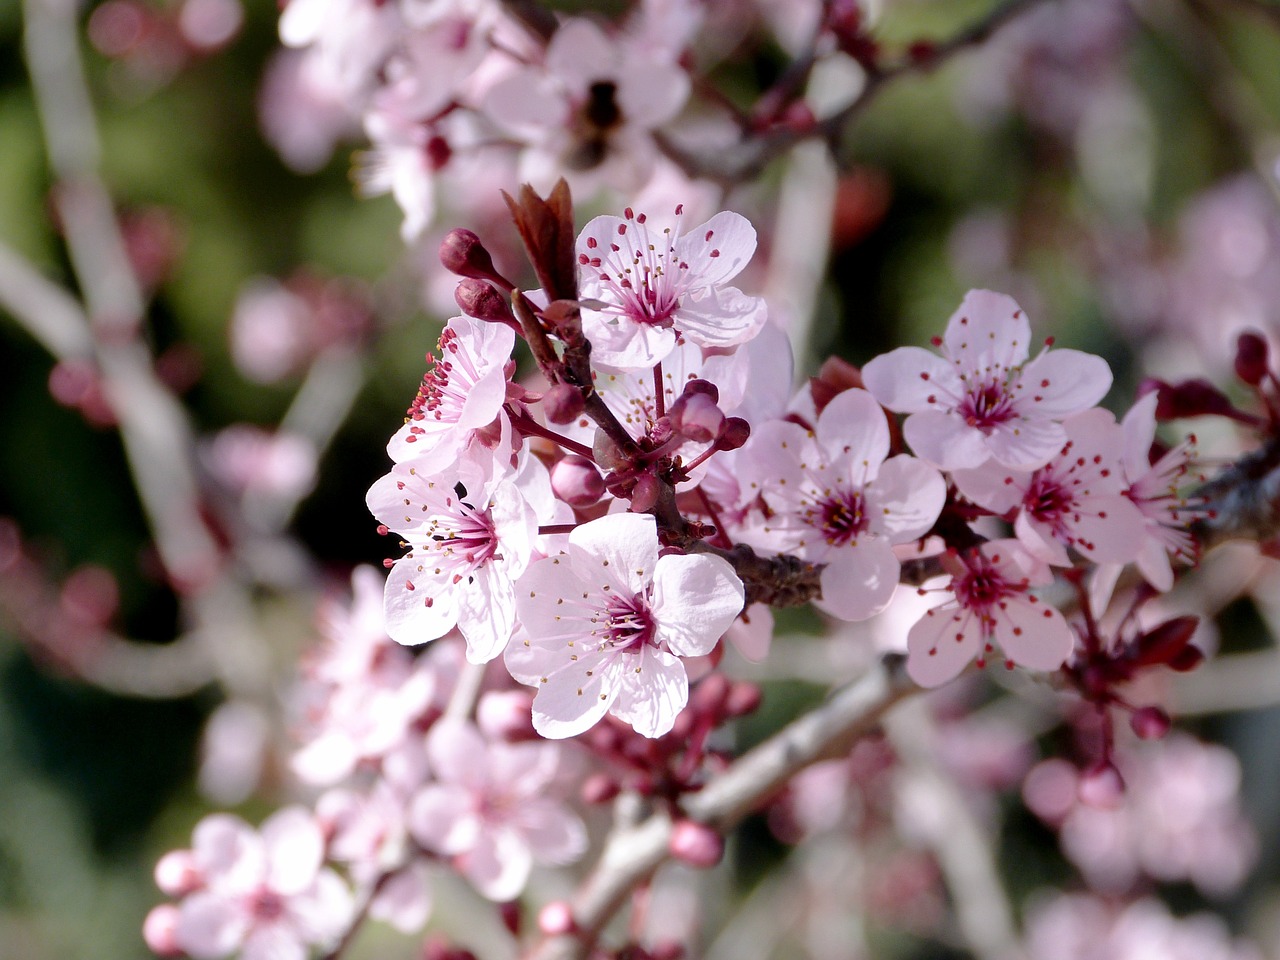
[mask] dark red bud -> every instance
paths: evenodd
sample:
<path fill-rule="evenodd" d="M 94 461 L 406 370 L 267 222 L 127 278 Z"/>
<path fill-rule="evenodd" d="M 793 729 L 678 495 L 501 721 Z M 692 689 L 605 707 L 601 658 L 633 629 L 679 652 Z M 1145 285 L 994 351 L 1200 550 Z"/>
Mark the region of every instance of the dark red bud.
<path fill-rule="evenodd" d="M 1161 708 L 1154 706 L 1147 706 L 1135 711 L 1130 719 L 1131 728 L 1140 739 L 1147 740 L 1155 740 L 1162 739 L 1169 731 L 1172 723 L 1168 714 Z"/>
<path fill-rule="evenodd" d="M 1168 661 L 1168 667 L 1177 672 L 1188 672 L 1196 668 L 1204 660 L 1204 653 L 1199 648 L 1189 644 Z"/>
<path fill-rule="evenodd" d="M 518 937 L 521 931 L 521 911 L 519 902 L 513 901 L 503 903 L 499 905 L 500 916 L 503 924 L 513 936 Z"/>
<path fill-rule="evenodd" d="M 1199 617 L 1194 615 L 1184 615 L 1164 622 L 1154 627 L 1138 638 L 1136 643 L 1137 655 L 1135 661 L 1141 665 L 1172 664 L 1173 660 L 1183 655 L 1188 646 L 1199 624 Z"/>
<path fill-rule="evenodd" d="M 442 263 L 449 271 L 467 278 L 492 281 L 508 291 L 514 286 L 497 272 L 490 255 L 478 236 L 474 232 L 461 228 L 456 228 L 448 233 L 440 244 L 439 256 Z"/>
<path fill-rule="evenodd" d="M 695 378 L 686 383 L 682 392 L 682 396 L 687 397 L 695 395 L 704 395 L 709 396 L 712 401 L 718 403 L 719 395 L 718 387 L 710 381 L 699 378 Z"/>
<path fill-rule="evenodd" d="M 696 685 L 691 693 L 689 703 L 696 711 L 718 717 L 722 713 L 731 688 L 731 681 L 721 673 L 710 673 Z"/>
<path fill-rule="evenodd" d="M 1268 373 L 1269 352 L 1267 343 L 1263 336 L 1253 331 L 1246 331 L 1239 336 L 1234 364 L 1237 376 L 1246 383 L 1253 386 L 1259 385 Z"/>
<path fill-rule="evenodd" d="M 455 287 L 455 301 L 462 312 L 468 316 L 478 319 L 493 322 L 515 323 L 515 317 L 507 300 L 488 282 L 473 278 L 464 278 Z"/>
<path fill-rule="evenodd" d="M 726 451 L 737 449 L 744 445 L 750 437 L 751 428 L 749 422 L 739 417 L 727 417 L 724 422 L 724 428 L 716 444 L 717 449 Z"/>
<path fill-rule="evenodd" d="M 569 384 L 560 383 L 552 386 L 543 396 L 543 405 L 548 421 L 555 424 L 568 424 L 580 417 L 585 409 L 585 404 L 581 390 Z"/>
<path fill-rule="evenodd" d="M 1231 416 L 1237 412 L 1229 399 L 1215 386 L 1207 380 L 1197 378 L 1174 384 L 1154 380 L 1158 390 L 1156 417 L 1160 421 L 1211 415 Z"/>

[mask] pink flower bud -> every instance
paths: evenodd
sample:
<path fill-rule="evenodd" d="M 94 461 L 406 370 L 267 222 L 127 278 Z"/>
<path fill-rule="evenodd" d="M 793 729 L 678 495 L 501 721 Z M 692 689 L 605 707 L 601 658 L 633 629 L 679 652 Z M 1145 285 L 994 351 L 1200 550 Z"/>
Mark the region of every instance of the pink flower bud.
<path fill-rule="evenodd" d="M 711 827 L 689 820 L 680 820 L 674 825 L 669 844 L 669 851 L 675 858 L 695 867 L 708 868 L 717 864 L 724 854 L 724 839 Z"/>
<path fill-rule="evenodd" d="M 632 511 L 638 513 L 646 512 L 655 505 L 662 488 L 660 481 L 650 473 L 638 476 L 630 497 Z"/>
<path fill-rule="evenodd" d="M 1116 808 L 1122 801 L 1125 790 L 1125 783 L 1118 769 L 1111 762 L 1100 762 L 1084 773 L 1079 782 L 1077 790 L 1080 801 L 1089 806 L 1105 809 Z"/>
<path fill-rule="evenodd" d="M 762 699 L 762 692 L 760 687 L 756 684 L 748 682 L 738 682 L 733 685 L 726 700 L 725 707 L 726 716 L 737 717 L 753 713 L 759 706 Z"/>
<path fill-rule="evenodd" d="M 698 377 L 687 382 L 682 391 L 682 397 L 691 397 L 695 395 L 707 396 L 713 403 L 718 403 L 719 395 L 719 388 L 712 382 Z"/>
<path fill-rule="evenodd" d="M 178 907 L 172 904 L 162 904 L 152 909 L 147 915 L 143 923 L 142 934 L 148 948 L 159 957 L 176 958 L 186 955 L 178 940 L 177 931 L 180 913 Z"/>
<path fill-rule="evenodd" d="M 569 424 L 581 416 L 585 406 L 581 390 L 569 384 L 560 383 L 554 385 L 544 394 L 543 405 L 548 421 L 555 424 Z"/>
<path fill-rule="evenodd" d="M 699 713 L 709 715 L 718 719 L 724 707 L 731 688 L 731 683 L 722 673 L 711 673 L 695 686 L 690 695 L 689 706 Z"/>
<path fill-rule="evenodd" d="M 594 773 L 583 782 L 580 792 L 583 802 L 590 804 L 599 804 L 607 802 L 617 796 L 621 792 L 620 784 L 610 775 L 603 773 Z"/>
<path fill-rule="evenodd" d="M 507 290 L 513 289 L 513 285 L 498 273 L 487 250 L 477 235 L 469 230 L 459 228 L 450 231 L 445 237 L 439 248 L 440 259 L 445 268 L 451 272 L 467 278 L 492 281 Z"/>
<path fill-rule="evenodd" d="M 455 301 L 462 312 L 468 316 L 491 322 L 515 322 L 514 314 L 508 302 L 490 283 L 474 278 L 463 278 L 455 287 Z"/>
<path fill-rule="evenodd" d="M 605 484 L 596 466 L 584 457 L 576 455 L 568 455 L 556 463 L 551 470 L 551 487 L 556 496 L 573 506 L 580 507 L 595 503 L 605 494 Z"/>
<path fill-rule="evenodd" d="M 1155 740 L 1162 739 L 1169 731 L 1171 727 L 1171 720 L 1168 714 L 1160 708 L 1155 706 L 1148 706 L 1135 711 L 1130 719 L 1130 725 L 1136 735 L 1143 740 Z"/>
<path fill-rule="evenodd" d="M 552 901 L 542 907 L 538 915 L 538 923 L 540 931 L 547 936 L 565 935 L 573 932 L 576 926 L 570 905 L 564 901 Z"/>
<path fill-rule="evenodd" d="M 1248 385 L 1257 386 L 1267 376 L 1269 359 L 1267 342 L 1261 335 L 1253 331 L 1246 331 L 1239 336 L 1234 364 L 1237 376 Z"/>
<path fill-rule="evenodd" d="M 724 429 L 725 417 L 711 397 L 703 392 L 683 395 L 673 407 L 670 416 L 676 429 L 691 440 L 701 443 L 716 439 Z"/>
<path fill-rule="evenodd" d="M 204 885 L 204 879 L 191 850 L 175 850 L 163 855 L 154 867 L 154 878 L 158 888 L 168 896 L 182 897 L 199 889 Z"/>

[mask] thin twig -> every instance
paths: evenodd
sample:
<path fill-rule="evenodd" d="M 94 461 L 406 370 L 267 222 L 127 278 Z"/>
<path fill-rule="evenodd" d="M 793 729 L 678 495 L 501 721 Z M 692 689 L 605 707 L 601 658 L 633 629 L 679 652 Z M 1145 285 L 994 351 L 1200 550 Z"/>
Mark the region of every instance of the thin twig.
<path fill-rule="evenodd" d="M 62 361 L 89 358 L 93 352 L 93 344 L 86 315 L 78 302 L 60 286 L 48 279 L 19 253 L 0 240 L 0 307 L 6 311 L 55 358 Z"/>

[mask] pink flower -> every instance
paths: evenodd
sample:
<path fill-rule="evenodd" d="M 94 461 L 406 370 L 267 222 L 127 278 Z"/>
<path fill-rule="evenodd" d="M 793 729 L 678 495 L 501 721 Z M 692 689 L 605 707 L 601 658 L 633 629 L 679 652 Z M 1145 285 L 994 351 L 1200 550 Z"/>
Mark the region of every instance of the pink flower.
<path fill-rule="evenodd" d="M 323 867 L 324 839 L 312 815 L 302 807 L 289 807 L 275 813 L 256 831 L 237 817 L 220 813 L 205 818 L 196 827 L 190 861 L 200 885 L 180 903 L 175 936 L 184 952 L 197 960 L 215 960 L 237 951 L 244 960 L 305 960 L 310 946 L 327 944 L 343 932 L 352 914 L 351 894 L 336 873 Z"/>
<path fill-rule="evenodd" d="M 682 207 L 675 208 L 675 224 L 659 231 L 650 227 L 646 216 L 627 210 L 624 218 L 599 216 L 588 223 L 577 239 L 582 299 L 601 301 L 597 308 L 583 311 L 584 329 L 593 346 L 593 360 L 622 368 L 649 367 L 665 358 L 682 339 L 703 347 L 730 347 L 747 342 L 759 332 L 768 317 L 763 299 L 748 296 L 726 284 L 745 267 L 756 249 L 756 231 L 743 216 L 724 210 L 686 233 L 682 229 Z"/>
<path fill-rule="evenodd" d="M 970 500 L 1000 516 L 1016 510 L 1015 528 L 1018 538 L 1029 551 L 1050 564 L 1065 566 L 1071 562 L 1066 549 L 1071 547 L 1089 559 L 1101 563 L 1125 563 L 1135 559 L 1144 539 L 1144 515 L 1125 494 L 1125 481 L 1121 466 L 1123 443 L 1122 431 L 1109 411 L 1094 408 L 1069 418 L 1063 425 L 1068 439 L 1056 456 L 1044 466 L 1032 472 L 1013 470 L 991 460 L 977 468 L 952 472 L 959 491 Z"/>
<path fill-rule="evenodd" d="M 420 474 L 415 463 L 400 463 L 371 487 L 367 497 L 368 508 L 382 523 L 402 536 L 409 546 L 408 552 L 393 564 L 385 589 L 386 632 L 398 642 L 412 645 L 440 638 L 456 626 L 467 640 L 467 659 L 478 664 L 500 655 L 515 627 L 515 580 L 523 574 L 531 558 L 538 526 L 535 512 L 515 482 L 505 476 L 466 479 L 466 493 L 459 495 L 454 478 L 436 481 Z"/>
<path fill-rule="evenodd" d="M 649 176 L 658 154 L 650 132 L 675 117 L 688 97 L 690 82 L 686 73 L 659 52 L 647 50 L 623 37 L 613 39 L 587 19 L 569 18 L 560 26 L 547 47 L 544 67 L 520 67 L 491 87 L 484 101 L 484 113 L 530 146 L 522 160 L 521 178 L 540 183 L 568 173 L 590 172 L 592 180 L 625 189 L 639 188 Z"/>
<path fill-rule="evenodd" d="M 439 356 L 432 359 L 432 368 L 424 376 L 418 394 L 408 412 L 406 421 L 388 443 L 388 452 L 392 460 L 398 463 L 413 459 L 430 460 L 433 476 L 442 473 L 450 468 L 476 433 L 492 424 L 499 416 L 505 401 L 509 374 L 508 365 L 514 345 L 514 332 L 506 326 L 460 316 L 449 320 L 438 342 Z"/>
<path fill-rule="evenodd" d="M 586 832 L 579 818 L 548 793 L 559 764 L 559 747 L 553 744 L 488 742 L 469 721 L 443 721 L 434 726 L 427 739 L 428 759 L 437 781 L 422 788 L 413 799 L 409 815 L 409 829 L 422 846 L 452 858 L 462 873 L 485 897 L 501 902 L 515 899 L 523 891 L 533 864 L 561 865 L 577 859 L 586 849 Z"/>
<path fill-rule="evenodd" d="M 537 687 L 533 716 L 535 729 L 545 737 L 559 739 L 583 732 L 609 711 L 649 738 L 669 732 L 688 697 L 687 674 L 680 658 L 708 654 L 743 608 L 744 588 L 728 562 L 710 555 L 668 555 L 660 557 L 655 518 L 646 515 L 618 513 L 578 526 L 568 537 L 568 552 L 533 563 L 517 587 L 517 610 L 527 638 L 509 645 L 505 662 L 515 679 Z"/>
<path fill-rule="evenodd" d="M 1028 591 L 1030 587 L 1052 582 L 1047 566 L 1014 540 L 991 541 L 956 557 L 957 565 L 949 588 L 954 599 L 930 610 L 908 633 L 908 674 L 920 685 L 934 688 L 956 677 L 975 656 L 982 666 L 994 642 L 999 644 L 1009 666 L 1020 665 L 1029 669 L 1047 671 L 1059 668 L 1073 650 L 1074 635 L 1060 612 Z"/>
<path fill-rule="evenodd" d="M 909 414 L 904 425 L 904 437 L 917 455 L 945 470 L 979 466 L 991 457 L 1009 468 L 1032 470 L 1048 462 L 1068 439 L 1059 420 L 1094 406 L 1106 394 L 1113 378 L 1103 359 L 1074 350 L 1043 351 L 1029 362 L 1030 325 L 1017 304 L 1004 294 L 978 290 L 970 291 L 949 322 L 944 337 L 935 341 L 943 356 L 915 347 L 902 347 L 869 362 L 861 371 L 867 388 L 888 409 Z"/>
<path fill-rule="evenodd" d="M 812 433 L 789 421 L 769 421 L 756 430 L 739 459 L 740 474 L 752 492 L 762 496 L 770 512 L 761 530 L 767 545 L 825 565 L 821 576 L 822 598 L 815 605 L 841 619 L 864 620 L 886 608 L 899 581 L 900 565 L 892 547 L 924 537 L 938 517 L 946 497 L 946 485 L 937 470 L 910 456 L 887 458 L 891 441 L 884 411 L 867 391 L 852 389 L 838 394 L 823 410 Z"/>

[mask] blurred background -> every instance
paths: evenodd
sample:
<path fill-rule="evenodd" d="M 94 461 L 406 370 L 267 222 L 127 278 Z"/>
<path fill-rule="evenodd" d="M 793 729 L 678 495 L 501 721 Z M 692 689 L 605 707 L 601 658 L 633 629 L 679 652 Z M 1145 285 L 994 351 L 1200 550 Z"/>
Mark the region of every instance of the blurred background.
<path fill-rule="evenodd" d="M 149 376 L 180 404 L 179 436 L 190 443 L 197 513 L 223 566 L 198 575 L 234 580 L 237 600 L 198 625 L 161 556 L 183 544 L 156 545 L 99 372 L 73 347 L 57 351 L 0 308 L 0 955 L 7 960 L 131 960 L 147 956 L 140 923 L 160 897 L 150 872 L 161 853 L 186 844 L 199 817 L 229 807 L 254 823 L 293 794 L 282 757 L 288 743 L 287 693 L 322 597 L 343 594 L 355 565 L 379 563 L 387 551 L 363 505 L 366 488 L 386 470 L 385 443 L 411 400 L 452 298 L 433 256 L 444 228 L 501 229 L 500 203 L 488 195 L 489 223 L 475 223 L 478 206 L 439 196 L 433 224 L 412 244 L 401 239 L 402 212 L 390 197 L 358 198 L 351 173 L 362 139 L 358 113 L 311 104 L 293 88 L 274 4 L 233 0 L 106 0 L 59 12 L 74 25 L 102 146 L 97 170 L 113 204 L 133 277 L 146 303 L 144 325 L 121 336 L 147 345 Z M 1122 413 L 1143 377 L 1206 376 L 1248 403 L 1230 371 L 1239 331 L 1280 332 L 1280 8 L 1259 0 L 1051 0 L 1022 6 L 992 37 L 930 69 L 893 80 L 844 129 L 829 191 L 799 229 L 829 235 L 829 261 L 795 325 L 807 365 L 834 353 L 854 363 L 937 333 L 969 287 L 1006 290 L 1026 308 L 1036 334 L 1106 356 L 1118 376 L 1108 404 Z M 1255 660 L 1244 693 L 1218 673 L 1188 692 L 1185 726 L 1239 758 L 1241 810 L 1250 825 L 1237 874 L 1223 883 L 1143 879 L 1136 889 L 1159 894 L 1177 915 L 1208 908 L 1279 957 L 1280 853 L 1280 659 Z M 0 287 L 19 292 L 30 278 L 8 266 L 16 258 L 73 295 L 80 291 L 66 241 L 66 177 L 55 174 L 29 65 L 32 21 L 18 0 L 0 0 Z M 984 796 L 1000 817 L 1001 871 L 1016 904 L 1043 886 L 1079 887 L 1079 875 L 1041 818 L 1024 807 L 1018 785 L 1039 754 L 1071 753 L 1071 737 L 1060 729 L 1023 736 L 1010 771 L 985 774 Z M 1216 579 L 1197 580 L 1183 608 L 1212 615 L 1203 639 L 1224 655 L 1271 654 L 1280 585 L 1271 561 L 1244 547 Z M 739 2 L 720 14 L 738 31 L 705 61 L 721 95 L 746 106 L 779 77 L 796 50 L 784 22 L 804 5 Z M 958 35 L 997 6 L 980 0 L 888 0 L 873 11 L 871 35 L 889 51 Z M 798 229 L 780 214 L 808 181 L 784 161 L 728 191 L 723 206 L 749 214 L 762 234 L 757 287 Z M 908 862 L 880 906 L 884 956 L 963 956 L 911 931 L 928 923 L 928 864 Z M 749 891 L 810 827 L 759 816 L 738 837 L 732 882 Z M 747 740 L 821 695 L 818 677 L 782 671 L 765 679 L 767 708 Z M 1254 441 L 1211 424 L 1203 441 L 1208 457 L 1226 457 Z M 379 942 L 380 957 L 417 956 L 410 939 Z M 972 732 L 955 749 L 970 760 L 990 741 Z M 555 10 L 621 12 L 622 3 L 552 5 Z M 791 617 L 784 631 L 817 633 L 816 618 Z M 604 195 L 586 201 L 578 217 L 616 208 Z"/>

